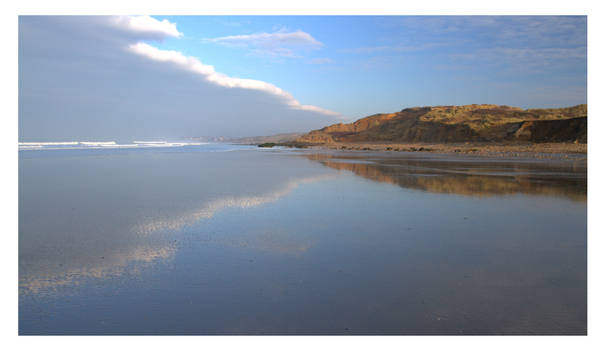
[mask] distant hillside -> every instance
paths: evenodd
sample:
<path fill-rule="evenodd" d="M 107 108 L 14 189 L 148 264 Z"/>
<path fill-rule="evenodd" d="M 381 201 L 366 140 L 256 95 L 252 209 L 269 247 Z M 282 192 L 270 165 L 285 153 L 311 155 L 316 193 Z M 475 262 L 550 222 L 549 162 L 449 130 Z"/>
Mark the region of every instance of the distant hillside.
<path fill-rule="evenodd" d="M 377 114 L 360 119 L 353 123 L 345 124 L 339 123 L 317 130 L 312 131 L 296 139 L 295 142 L 311 144 L 326 144 L 338 142 L 418 142 L 443 143 L 458 142 L 507 142 L 511 141 L 532 142 L 587 142 L 587 104 L 567 108 L 545 109 L 529 109 L 525 110 L 515 107 L 492 105 L 475 105 L 408 108 L 396 113 L 386 114 Z"/>

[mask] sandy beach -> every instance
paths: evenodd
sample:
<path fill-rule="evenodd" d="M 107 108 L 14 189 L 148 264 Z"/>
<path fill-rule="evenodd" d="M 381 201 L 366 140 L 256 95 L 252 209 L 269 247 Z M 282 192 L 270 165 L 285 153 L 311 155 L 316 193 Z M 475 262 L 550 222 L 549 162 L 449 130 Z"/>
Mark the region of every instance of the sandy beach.
<path fill-rule="evenodd" d="M 326 149 L 356 151 L 374 151 L 397 152 L 429 152 L 447 154 L 458 154 L 491 157 L 519 157 L 539 159 L 553 159 L 586 158 L 587 150 L 587 144 L 577 143 L 544 143 L 510 144 L 472 143 L 449 143 L 437 144 L 415 143 L 330 143 L 332 144 L 313 145 L 308 147 L 312 149 Z"/>
<path fill-rule="evenodd" d="M 386 151 L 385 145 L 368 145 L 384 151 L 314 149 L 260 148 L 248 145 L 207 144 L 166 147 L 134 147 L 19 150 L 19 333 L 24 334 L 330 334 L 393 335 L 472 334 L 586 334 L 586 237 L 587 207 L 586 154 L 569 153 L 568 159 L 499 158 L 460 152 L 448 153 Z"/>

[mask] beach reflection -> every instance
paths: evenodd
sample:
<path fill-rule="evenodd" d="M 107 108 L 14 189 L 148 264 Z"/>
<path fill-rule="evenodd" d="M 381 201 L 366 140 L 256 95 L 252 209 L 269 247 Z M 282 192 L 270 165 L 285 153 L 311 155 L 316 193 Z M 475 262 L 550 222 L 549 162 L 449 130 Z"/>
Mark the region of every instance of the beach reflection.
<path fill-rule="evenodd" d="M 176 171 L 160 165 L 166 161 L 171 162 L 174 155 L 163 157 L 136 155 L 144 164 L 128 164 L 127 159 L 113 156 L 102 159 L 80 159 L 58 158 L 43 166 L 45 172 L 33 170 L 47 159 L 22 160 L 21 164 L 19 242 L 19 293 L 31 294 L 65 292 L 64 287 L 79 285 L 90 279 L 100 280 L 139 272 L 157 262 L 167 262 L 175 256 L 178 249 L 177 236 L 183 229 L 195 227 L 194 235 L 207 243 L 286 254 L 298 254 L 309 248 L 313 243 L 301 240 L 280 230 L 269 228 L 242 238 L 239 233 L 223 237 L 208 237 L 197 225 L 224 210 L 235 208 L 243 210 L 275 202 L 294 191 L 300 185 L 318 182 L 337 174 L 308 167 L 303 173 L 260 168 L 254 173 L 248 172 L 223 178 L 211 177 L 209 172 L 201 167 L 209 167 L 212 159 L 209 155 L 197 154 L 192 158 L 188 155 L 176 162 Z M 233 174 L 236 167 L 248 166 L 252 161 L 250 156 L 244 164 L 239 154 L 229 154 L 230 161 L 219 163 L 218 171 Z M 144 173 L 148 166 L 155 167 L 150 177 Z M 115 172 L 106 177 L 102 172 L 106 168 Z"/>
<path fill-rule="evenodd" d="M 19 289 L 21 293 L 38 293 L 50 291 L 54 291 L 58 288 L 73 285 L 78 285 L 87 278 L 104 279 L 119 276 L 123 274 L 132 263 L 137 263 L 147 267 L 153 262 L 160 260 L 165 260 L 172 257 L 175 251 L 175 247 L 171 244 L 161 248 L 155 248 L 141 245 L 138 247 L 131 247 L 131 250 L 119 251 L 111 251 L 107 250 L 103 252 L 104 256 L 99 257 L 88 255 L 89 260 L 78 261 L 78 264 L 70 264 L 66 265 L 57 261 L 48 261 L 46 265 L 40 266 L 34 266 L 32 271 L 23 272 L 20 276 L 19 285 Z"/>
<path fill-rule="evenodd" d="M 318 154 L 303 150 L 274 150 L 270 151 L 220 153 L 144 152 L 100 154 L 97 150 L 78 157 L 55 153 L 24 154 L 19 162 L 19 328 L 21 334 L 534 334 L 586 334 L 586 161 L 542 162 L 425 155 L 325 152 Z"/>
<path fill-rule="evenodd" d="M 148 235 L 158 231 L 166 231 L 170 232 L 177 231 L 186 226 L 197 224 L 199 221 L 213 217 L 216 212 L 228 208 L 246 208 L 257 207 L 269 203 L 275 202 L 284 196 L 290 193 L 301 184 L 308 184 L 332 178 L 336 174 L 325 174 L 327 175 L 318 176 L 302 179 L 295 179 L 288 182 L 279 189 L 263 195 L 236 197 L 225 197 L 210 202 L 203 206 L 186 211 L 182 213 L 173 214 L 165 218 L 149 219 L 135 226 L 132 230 L 141 235 Z"/>
<path fill-rule="evenodd" d="M 419 190 L 433 193 L 483 197 L 502 195 L 520 194 L 563 197 L 576 201 L 587 201 L 586 167 L 586 160 L 564 162 L 552 161 L 544 163 L 537 162 L 484 160 L 463 158 L 450 161 L 424 157 L 417 158 L 411 157 L 370 157 L 366 160 L 359 155 L 307 154 L 307 158 L 334 169 L 349 171 L 361 177 L 379 182 L 394 184 L 403 188 Z"/>

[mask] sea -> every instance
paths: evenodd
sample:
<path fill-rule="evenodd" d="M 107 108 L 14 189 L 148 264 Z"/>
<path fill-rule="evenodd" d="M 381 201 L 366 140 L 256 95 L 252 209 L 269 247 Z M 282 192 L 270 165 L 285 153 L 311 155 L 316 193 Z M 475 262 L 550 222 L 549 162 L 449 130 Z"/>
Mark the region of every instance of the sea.
<path fill-rule="evenodd" d="M 558 159 L 498 158 L 413 152 L 332 151 L 199 142 L 150 140 L 126 142 L 23 142 L 19 144 L 18 317 L 19 335 L 323 335 L 486 335 L 490 334 L 533 335 L 587 334 L 587 155 Z"/>

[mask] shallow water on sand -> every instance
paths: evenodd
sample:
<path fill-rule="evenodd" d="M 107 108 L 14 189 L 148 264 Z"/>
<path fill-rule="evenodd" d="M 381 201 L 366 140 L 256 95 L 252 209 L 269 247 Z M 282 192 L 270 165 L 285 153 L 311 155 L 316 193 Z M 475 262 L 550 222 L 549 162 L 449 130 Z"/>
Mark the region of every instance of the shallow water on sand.
<path fill-rule="evenodd" d="M 587 246 L 586 159 L 546 162 L 530 160 L 491 159 L 408 153 L 322 152 L 234 147 L 221 149 L 212 145 L 172 149 L 56 150 L 19 152 L 19 334 L 587 334 Z"/>

